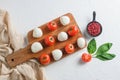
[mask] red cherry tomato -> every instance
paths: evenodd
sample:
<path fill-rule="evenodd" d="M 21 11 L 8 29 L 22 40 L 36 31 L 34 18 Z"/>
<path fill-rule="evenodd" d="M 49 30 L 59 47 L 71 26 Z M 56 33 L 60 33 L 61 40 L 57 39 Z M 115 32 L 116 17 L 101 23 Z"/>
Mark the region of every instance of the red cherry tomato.
<path fill-rule="evenodd" d="M 72 44 L 67 44 L 65 47 L 65 51 L 69 54 L 73 53 L 75 49 L 74 50 L 74 45 Z"/>
<path fill-rule="evenodd" d="M 54 37 L 50 35 L 46 37 L 45 40 L 45 44 L 49 46 L 50 46 L 54 45 L 55 41 Z"/>
<path fill-rule="evenodd" d="M 78 32 L 78 27 L 76 26 L 70 26 L 72 27 L 68 30 L 68 34 L 71 36 L 75 36 Z"/>
<path fill-rule="evenodd" d="M 57 29 L 57 24 L 53 21 L 52 21 L 47 24 L 48 28 L 48 29 L 52 31 Z"/>
<path fill-rule="evenodd" d="M 39 60 L 42 65 L 46 65 L 50 63 L 50 56 L 48 54 L 44 53 L 40 56 Z"/>
<path fill-rule="evenodd" d="M 85 62 L 90 62 L 92 58 L 91 54 L 83 53 L 82 56 L 82 61 Z"/>

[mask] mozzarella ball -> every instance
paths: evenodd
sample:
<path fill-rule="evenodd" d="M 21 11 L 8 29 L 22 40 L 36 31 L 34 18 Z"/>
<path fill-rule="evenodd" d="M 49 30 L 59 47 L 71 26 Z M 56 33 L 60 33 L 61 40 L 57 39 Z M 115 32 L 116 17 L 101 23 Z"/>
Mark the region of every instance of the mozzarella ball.
<path fill-rule="evenodd" d="M 31 46 L 31 51 L 34 53 L 36 53 L 44 49 L 43 48 L 43 47 L 40 42 L 34 42 Z"/>
<path fill-rule="evenodd" d="M 66 32 L 60 32 L 58 35 L 58 40 L 60 41 L 64 41 L 68 39 L 68 36 Z"/>
<path fill-rule="evenodd" d="M 38 38 L 42 36 L 43 34 L 42 30 L 39 28 L 34 28 L 33 32 L 33 36 L 34 38 Z"/>
<path fill-rule="evenodd" d="M 63 54 L 61 50 L 57 49 L 56 49 L 52 51 L 52 55 L 54 59 L 54 60 L 58 60 L 61 59 Z"/>
<path fill-rule="evenodd" d="M 86 42 L 84 38 L 82 37 L 81 37 L 77 39 L 77 44 L 79 48 L 84 48 L 86 44 Z"/>
<path fill-rule="evenodd" d="M 60 21 L 63 26 L 64 24 L 64 26 L 69 24 L 70 22 L 70 18 L 67 16 L 62 16 L 61 18 L 60 16 Z"/>

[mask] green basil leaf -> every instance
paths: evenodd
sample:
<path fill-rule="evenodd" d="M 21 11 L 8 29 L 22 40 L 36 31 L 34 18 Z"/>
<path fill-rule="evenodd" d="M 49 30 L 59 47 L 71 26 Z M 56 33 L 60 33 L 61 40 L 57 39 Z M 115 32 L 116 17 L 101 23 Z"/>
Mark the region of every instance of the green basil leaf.
<path fill-rule="evenodd" d="M 94 38 L 88 43 L 87 50 L 89 53 L 89 54 L 93 54 L 96 50 L 96 42 Z"/>
<path fill-rule="evenodd" d="M 101 55 L 109 60 L 111 60 L 117 55 L 114 54 L 104 53 L 105 54 Z"/>
<path fill-rule="evenodd" d="M 112 43 L 104 43 L 106 44 L 102 44 L 98 49 L 96 53 L 96 55 L 100 55 L 107 52 L 112 46 Z"/>
<path fill-rule="evenodd" d="M 98 55 L 95 57 L 103 61 L 112 60 L 114 58 L 115 58 L 116 55 L 114 54 L 105 53 L 101 55 Z"/>
<path fill-rule="evenodd" d="M 107 59 L 100 55 L 97 55 L 96 58 L 100 59 L 98 60 L 106 61 Z"/>

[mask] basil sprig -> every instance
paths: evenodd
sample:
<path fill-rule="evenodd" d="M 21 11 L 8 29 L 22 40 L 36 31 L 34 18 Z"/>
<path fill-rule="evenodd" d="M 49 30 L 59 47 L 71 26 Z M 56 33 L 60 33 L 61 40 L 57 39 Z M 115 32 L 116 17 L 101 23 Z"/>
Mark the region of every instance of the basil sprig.
<path fill-rule="evenodd" d="M 108 53 L 108 52 L 112 46 L 112 43 L 105 43 L 98 47 L 98 48 L 97 50 L 96 40 L 94 38 L 88 43 L 87 50 L 89 53 L 90 54 L 96 55 L 95 56 L 95 57 L 103 61 L 112 60 L 114 57 L 115 59 L 115 56 L 117 55 L 113 54 Z M 95 52 L 96 50 L 96 54 Z"/>

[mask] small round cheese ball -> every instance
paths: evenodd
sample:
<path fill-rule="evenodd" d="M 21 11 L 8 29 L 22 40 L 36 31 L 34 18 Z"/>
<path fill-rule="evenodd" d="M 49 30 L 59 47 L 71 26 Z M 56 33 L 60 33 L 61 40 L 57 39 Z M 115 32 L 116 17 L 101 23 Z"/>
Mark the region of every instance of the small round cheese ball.
<path fill-rule="evenodd" d="M 57 37 L 59 41 L 64 41 L 68 39 L 68 34 L 65 32 L 61 32 L 57 35 L 59 36 Z"/>
<path fill-rule="evenodd" d="M 56 49 L 52 51 L 52 55 L 54 59 L 54 60 L 58 60 L 61 59 L 63 54 L 61 50 L 60 49 Z"/>
<path fill-rule="evenodd" d="M 34 28 L 33 32 L 33 36 L 34 38 L 38 38 L 42 36 L 43 34 L 42 30 L 39 28 Z"/>
<path fill-rule="evenodd" d="M 62 16 L 61 18 L 60 16 L 60 21 L 63 26 L 64 24 L 64 26 L 69 24 L 70 22 L 70 18 L 67 16 Z"/>
<path fill-rule="evenodd" d="M 86 42 L 84 38 L 82 37 L 81 37 L 77 39 L 77 44 L 79 48 L 84 48 L 86 44 Z"/>
<path fill-rule="evenodd" d="M 44 49 L 43 48 L 43 47 L 40 42 L 34 42 L 31 46 L 31 51 L 34 53 L 36 53 Z"/>

